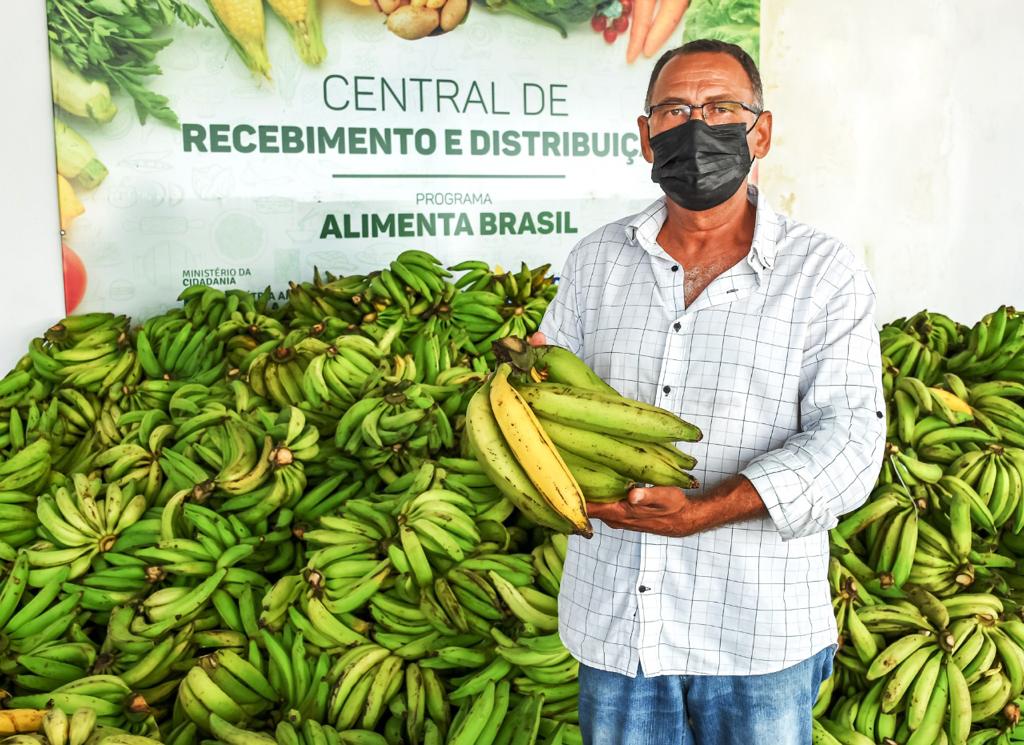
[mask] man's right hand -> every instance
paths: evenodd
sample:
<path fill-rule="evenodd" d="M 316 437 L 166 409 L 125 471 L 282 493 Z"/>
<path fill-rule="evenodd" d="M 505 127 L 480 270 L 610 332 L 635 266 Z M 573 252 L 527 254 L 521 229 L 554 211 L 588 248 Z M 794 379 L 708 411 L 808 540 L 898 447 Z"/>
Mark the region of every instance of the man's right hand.
<path fill-rule="evenodd" d="M 546 336 L 541 332 L 537 331 L 529 337 L 528 341 L 530 345 L 535 346 L 543 346 L 547 344 Z"/>

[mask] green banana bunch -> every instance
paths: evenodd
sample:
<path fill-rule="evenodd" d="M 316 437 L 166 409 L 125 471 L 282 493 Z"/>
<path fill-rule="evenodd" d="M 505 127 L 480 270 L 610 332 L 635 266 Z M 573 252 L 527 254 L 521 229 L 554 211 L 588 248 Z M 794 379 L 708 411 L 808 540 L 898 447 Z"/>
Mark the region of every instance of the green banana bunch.
<path fill-rule="evenodd" d="M 963 347 L 969 329 L 941 313 L 922 311 L 907 319 L 901 324 L 904 330 L 943 356 L 948 357 Z"/>
<path fill-rule="evenodd" d="M 386 648 L 373 644 L 361 644 L 353 647 L 335 661 L 328 677 L 331 686 L 327 702 L 326 717 L 339 732 L 354 728 L 372 730 L 380 720 L 389 701 L 400 693 L 405 682 L 404 665 L 403 659 Z"/>
<path fill-rule="evenodd" d="M 0 662 L 0 668 L 15 681 L 17 685 L 27 691 L 45 692 L 88 675 L 97 661 L 97 649 L 90 641 L 73 641 L 55 640 L 42 643 L 29 650 Z"/>
<path fill-rule="evenodd" d="M 34 540 L 39 526 L 39 521 L 34 508 L 35 497 L 27 493 L 19 491 L 1 491 L 0 496 L 0 543 L 4 546 L 5 560 L 13 560 L 16 549 Z"/>
<path fill-rule="evenodd" d="M 127 317 L 104 313 L 96 313 L 65 319 L 47 330 L 43 337 L 35 339 L 29 346 L 29 356 L 34 374 L 41 380 L 60 385 L 64 388 L 101 395 L 124 381 L 137 380 L 139 362 L 136 351 L 131 350 Z M 34 392 L 38 394 L 42 389 L 36 388 Z"/>
<path fill-rule="evenodd" d="M 452 276 L 435 257 L 426 252 L 415 250 L 405 250 L 387 268 L 367 275 L 367 285 L 362 298 L 380 310 L 390 307 L 399 309 L 408 316 L 415 317 L 427 311 L 432 304 L 446 292 L 446 278 Z"/>
<path fill-rule="evenodd" d="M 167 314 L 149 319 L 137 332 L 135 343 L 139 362 L 146 376 L 154 380 L 183 380 L 208 385 L 222 378 L 228 367 L 224 342 L 218 339 L 213 329 L 205 325 L 195 326 L 185 316 L 182 310 L 175 314 Z"/>
<path fill-rule="evenodd" d="M 221 324 L 233 318 L 235 313 L 255 313 L 257 304 L 264 304 L 265 301 L 258 303 L 250 293 L 240 290 L 222 290 L 202 285 L 193 285 L 183 290 L 177 299 L 181 301 L 185 318 L 195 327 L 205 327 L 216 332 L 219 338 L 225 338 L 220 333 Z"/>
<path fill-rule="evenodd" d="M 7 427 L 0 442 L 0 449 L 6 449 L 13 445 L 16 450 L 24 447 L 23 432 L 17 432 L 19 424 L 24 431 L 24 423 L 19 406 L 26 407 L 49 397 L 52 392 L 50 382 L 38 376 L 34 376 L 31 357 L 26 355 L 13 370 L 0 379 L 0 412 L 7 412 Z"/>
<path fill-rule="evenodd" d="M 1012 380 L 1015 373 L 1021 370 L 1024 363 L 1024 320 L 1016 310 L 1004 305 L 980 320 L 969 332 L 966 348 L 948 359 L 948 368 L 962 377 L 972 379 L 1002 378 Z"/>
<path fill-rule="evenodd" d="M 343 277 L 335 277 L 328 272 L 325 278 L 315 267 L 313 282 L 290 282 L 289 287 L 289 303 L 293 316 L 293 324 L 307 326 L 324 325 L 329 335 L 335 336 L 346 327 L 359 325 L 364 314 L 371 310 L 371 306 L 363 304 L 363 295 L 367 288 L 366 278 L 360 274 Z"/>
<path fill-rule="evenodd" d="M 50 692 L 17 696 L 9 699 L 8 705 L 13 708 L 43 708 L 50 704 L 73 716 L 76 711 L 82 708 L 88 708 L 95 712 L 98 722 L 115 727 L 126 726 L 130 720 L 140 721 L 140 715 L 148 715 L 144 700 L 140 703 L 132 696 L 130 688 L 117 676 L 105 675 L 91 675 L 63 685 Z"/>
<path fill-rule="evenodd" d="M 474 521 L 475 505 L 467 498 L 453 491 L 442 489 L 431 489 L 405 501 L 398 514 L 398 523 L 412 529 L 439 572 L 443 573 L 449 567 L 460 562 L 480 544 L 481 536 Z"/>
<path fill-rule="evenodd" d="M 88 571 L 96 557 L 113 549 L 121 535 L 140 520 L 149 508 L 144 494 L 135 494 L 135 482 L 129 482 L 124 489 L 113 483 L 107 485 L 101 500 L 102 481 L 89 479 L 82 474 L 74 474 L 72 489 L 58 486 L 53 495 L 43 495 L 38 498 L 36 509 L 40 527 L 39 531 L 46 540 L 29 546 L 28 554 L 33 570 L 28 581 L 35 588 L 49 582 L 61 567 L 70 566 L 69 579 L 76 579 Z"/>
<path fill-rule="evenodd" d="M 37 495 L 48 482 L 53 464 L 52 453 L 53 447 L 48 439 L 40 438 L 29 444 L 12 456 L 0 462 L 0 493 L 18 491 L 33 495 Z"/>
<path fill-rule="evenodd" d="M 552 278 L 546 276 L 551 265 L 544 265 L 531 269 L 522 263 L 519 272 L 506 272 L 497 267 L 493 272 L 486 262 L 466 261 L 449 268 L 465 272 L 455 283 L 455 287 L 463 291 L 454 297 L 450 305 L 451 318 L 458 327 L 465 330 L 470 344 L 462 344 L 468 351 L 481 350 L 483 358 L 492 363 L 493 355 L 489 345 L 504 337 L 511 336 L 525 338 L 537 330 L 547 304 L 554 295 L 555 288 Z"/>
<path fill-rule="evenodd" d="M 500 377 L 482 387 L 469 403 L 466 431 L 468 447 L 491 473 L 493 479 L 513 504 L 547 527 L 558 527 L 559 520 L 550 515 L 551 510 L 573 522 L 577 530 L 583 530 L 573 491 L 592 501 L 612 501 L 624 498 L 635 482 L 695 487 L 698 483 L 686 470 L 696 463 L 669 444 L 680 439 L 695 441 L 701 437 L 699 430 L 664 410 L 606 392 L 587 382 L 594 376 L 582 361 L 577 360 L 575 377 L 590 387 L 580 388 L 558 383 L 515 383 L 514 396 L 509 396 Z M 500 346 L 498 353 L 511 359 L 529 360 L 526 350 L 512 343 Z M 512 432 L 539 433 L 542 446 L 527 447 L 520 434 L 510 437 Z M 496 410 L 496 395 L 509 402 Z M 529 370 L 535 379 L 540 376 L 532 366 Z M 635 440 L 637 430 L 646 441 Z M 536 500 L 537 491 L 544 499 Z"/>
<path fill-rule="evenodd" d="M 502 525 L 515 512 L 515 507 L 492 481 L 479 461 L 474 458 L 467 458 L 451 456 L 442 456 L 437 459 L 442 475 L 437 486 L 444 489 L 458 493 L 470 501 L 475 509 L 477 520 L 495 523 Z"/>

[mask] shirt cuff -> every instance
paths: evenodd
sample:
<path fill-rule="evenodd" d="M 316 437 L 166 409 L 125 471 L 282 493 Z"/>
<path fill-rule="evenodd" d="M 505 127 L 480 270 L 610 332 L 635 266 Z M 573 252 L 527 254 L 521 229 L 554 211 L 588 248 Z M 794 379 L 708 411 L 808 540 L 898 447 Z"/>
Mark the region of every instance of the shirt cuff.
<path fill-rule="evenodd" d="M 804 478 L 802 465 L 786 463 L 774 453 L 769 453 L 749 463 L 740 473 L 751 482 L 766 507 L 771 518 L 783 541 L 787 541 L 829 529 L 830 518 L 823 506 L 824 499 L 815 498 L 813 480 Z"/>

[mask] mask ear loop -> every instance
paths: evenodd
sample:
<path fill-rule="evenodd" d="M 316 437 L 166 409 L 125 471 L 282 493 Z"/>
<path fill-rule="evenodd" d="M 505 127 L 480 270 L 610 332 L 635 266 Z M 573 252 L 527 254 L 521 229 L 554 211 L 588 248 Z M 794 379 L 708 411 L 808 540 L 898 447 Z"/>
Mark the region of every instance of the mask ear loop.
<path fill-rule="evenodd" d="M 759 121 L 760 117 L 764 112 L 763 110 L 757 113 L 755 119 L 750 128 L 745 130 L 746 134 L 749 134 L 757 125 Z"/>
<path fill-rule="evenodd" d="M 760 117 L 764 112 L 763 110 L 757 113 L 756 117 L 754 122 L 749 129 L 746 130 L 745 134 L 749 134 L 757 125 L 759 121 Z M 757 156 L 752 156 L 748 168 L 753 166 Z M 649 128 L 649 122 L 648 124 L 648 130 Z"/>

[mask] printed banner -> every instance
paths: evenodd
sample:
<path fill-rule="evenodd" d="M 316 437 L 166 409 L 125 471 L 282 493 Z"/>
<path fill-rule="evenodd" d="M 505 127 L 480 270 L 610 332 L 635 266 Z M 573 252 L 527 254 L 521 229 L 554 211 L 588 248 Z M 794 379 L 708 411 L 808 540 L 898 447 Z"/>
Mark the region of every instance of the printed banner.
<path fill-rule="evenodd" d="M 340 275 L 377 269 L 407 247 L 429 250 L 448 264 L 472 257 L 515 268 L 550 263 L 556 272 L 573 244 L 601 224 L 636 210 L 659 194 L 640 152 L 637 123 L 654 58 L 687 39 L 711 36 L 739 43 L 757 58 L 759 0 L 359 0 L 206 0 L 47 0 L 68 311 L 112 310 L 134 314 L 157 313 L 193 283 L 258 291 L 269 285 L 283 298 L 289 280 L 310 278 L 314 266 Z"/>

